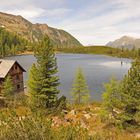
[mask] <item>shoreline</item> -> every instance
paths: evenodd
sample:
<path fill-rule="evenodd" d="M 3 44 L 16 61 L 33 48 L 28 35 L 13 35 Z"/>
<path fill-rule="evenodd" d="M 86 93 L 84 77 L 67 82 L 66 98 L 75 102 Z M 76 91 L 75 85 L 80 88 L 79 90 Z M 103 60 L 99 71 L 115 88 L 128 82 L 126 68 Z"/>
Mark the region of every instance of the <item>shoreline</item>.
<path fill-rule="evenodd" d="M 79 53 L 67 52 L 59 51 L 55 51 L 55 54 L 81 54 L 94 55 L 99 55 L 112 57 L 117 58 L 118 58 L 132 59 L 132 60 L 135 58 L 127 57 L 121 57 L 113 55 L 103 54 L 97 53 L 99 54 L 95 53 Z M 25 52 L 14 54 L 16 55 L 11 55 L 5 56 L 1 58 L 0 59 L 2 59 L 6 57 L 19 56 L 30 55 L 34 55 L 34 52 L 32 51 L 25 51 Z"/>

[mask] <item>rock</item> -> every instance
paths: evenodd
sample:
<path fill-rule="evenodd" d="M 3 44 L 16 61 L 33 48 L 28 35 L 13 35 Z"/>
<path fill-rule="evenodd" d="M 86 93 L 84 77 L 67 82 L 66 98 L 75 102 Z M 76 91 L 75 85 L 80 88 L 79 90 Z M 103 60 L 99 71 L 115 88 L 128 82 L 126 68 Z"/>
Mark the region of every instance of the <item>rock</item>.
<path fill-rule="evenodd" d="M 84 121 L 81 121 L 81 127 L 87 129 L 88 129 L 88 128 Z"/>
<path fill-rule="evenodd" d="M 88 113 L 86 111 L 82 111 L 83 115 L 84 114 Z"/>
<path fill-rule="evenodd" d="M 76 114 L 75 110 L 71 110 L 68 114 L 75 115 L 76 115 Z"/>
<path fill-rule="evenodd" d="M 65 120 L 68 122 L 72 122 L 73 120 L 73 118 L 74 120 L 76 116 L 72 114 L 68 113 L 70 114 L 66 114 L 65 116 Z"/>
<path fill-rule="evenodd" d="M 62 121 L 59 117 L 53 117 L 52 120 L 53 123 L 52 124 L 53 127 L 57 127 L 61 126 L 63 122 Z"/>
<path fill-rule="evenodd" d="M 90 114 L 94 117 L 97 117 L 99 115 L 97 114 Z"/>
<path fill-rule="evenodd" d="M 95 111 L 102 109 L 99 107 L 95 107 L 94 110 L 97 110 Z"/>
<path fill-rule="evenodd" d="M 91 115 L 89 114 L 84 114 L 84 116 L 86 119 L 90 119 L 91 117 Z"/>
<path fill-rule="evenodd" d="M 67 110 L 63 110 L 61 111 L 65 114 L 68 114 L 68 111 Z"/>

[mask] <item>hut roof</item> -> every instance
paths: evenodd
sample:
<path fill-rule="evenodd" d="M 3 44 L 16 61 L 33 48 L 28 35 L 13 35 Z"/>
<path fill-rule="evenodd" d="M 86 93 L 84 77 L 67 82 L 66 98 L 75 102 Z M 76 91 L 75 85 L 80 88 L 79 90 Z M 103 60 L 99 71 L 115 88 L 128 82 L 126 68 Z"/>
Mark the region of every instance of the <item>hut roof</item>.
<path fill-rule="evenodd" d="M 14 64 L 17 63 L 19 66 L 23 71 L 24 72 L 26 72 L 24 68 L 16 61 L 14 60 L 10 60 L 0 59 L 0 78 L 5 78 L 8 73 Z"/>

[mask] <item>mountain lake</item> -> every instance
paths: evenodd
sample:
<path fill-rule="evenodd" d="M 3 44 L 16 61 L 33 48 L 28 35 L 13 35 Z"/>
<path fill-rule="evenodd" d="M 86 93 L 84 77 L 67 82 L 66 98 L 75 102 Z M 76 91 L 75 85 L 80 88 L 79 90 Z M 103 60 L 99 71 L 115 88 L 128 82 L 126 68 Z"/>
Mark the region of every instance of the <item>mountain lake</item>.
<path fill-rule="evenodd" d="M 91 97 L 93 100 L 100 101 L 102 97 L 102 94 L 104 90 L 104 84 L 108 82 L 112 77 L 113 76 L 117 78 L 115 79 L 121 80 L 123 77 L 127 72 L 131 66 L 131 61 L 133 60 L 123 58 L 119 58 L 101 55 L 80 54 L 79 54 L 57 54 L 56 57 L 57 57 L 58 71 L 58 75 L 60 78 L 60 82 L 61 84 L 59 88 L 61 92 L 60 95 L 64 95 L 69 98 L 71 98 L 70 91 L 71 91 L 72 83 L 74 79 L 76 71 L 79 67 L 82 68 L 83 71 L 85 75 L 86 80 L 90 90 Z M 5 58 L 6 59 L 17 60 L 24 68 L 28 72 L 24 73 L 24 79 L 25 85 L 26 85 L 28 77 L 28 73 L 30 68 L 32 64 L 36 62 L 36 58 L 32 55 L 22 55 L 18 56 L 14 56 Z"/>

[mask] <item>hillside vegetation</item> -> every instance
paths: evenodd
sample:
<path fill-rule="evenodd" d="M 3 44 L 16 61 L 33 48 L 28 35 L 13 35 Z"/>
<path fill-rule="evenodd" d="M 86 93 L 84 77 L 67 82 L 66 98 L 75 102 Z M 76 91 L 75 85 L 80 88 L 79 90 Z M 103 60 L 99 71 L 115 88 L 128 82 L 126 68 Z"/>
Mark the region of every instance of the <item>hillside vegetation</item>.
<path fill-rule="evenodd" d="M 107 55 L 115 57 L 131 58 L 136 58 L 138 56 L 139 58 L 140 54 L 140 49 L 132 49 L 132 50 L 120 48 L 114 48 L 107 46 L 87 46 L 89 47 L 85 47 L 69 48 L 58 48 L 57 51 L 59 52 L 70 53 L 74 53 L 89 54 L 94 54 Z"/>
<path fill-rule="evenodd" d="M 40 40 L 39 42 L 35 42 L 33 43 L 28 40 L 27 40 L 20 36 L 15 33 L 12 33 L 8 31 L 4 28 L 0 27 L 0 57 L 2 57 L 6 56 L 19 54 L 26 53 L 29 51 L 33 52 L 36 46 L 38 46 L 39 48 Z M 119 48 L 114 48 L 107 46 L 90 46 L 86 47 L 82 46 L 78 47 L 64 47 L 55 46 L 53 42 L 50 40 L 52 44 L 52 45 L 56 52 L 71 53 L 91 54 L 110 55 L 108 56 L 119 57 L 130 58 L 134 58 L 138 56 L 139 58 L 140 54 L 140 49 L 134 49 L 134 48 L 130 50 L 131 49 Z M 66 46 L 68 45 L 68 41 L 67 44 Z M 57 44 L 59 44 L 58 41 Z"/>
<path fill-rule="evenodd" d="M 43 38 L 45 34 L 46 35 L 49 36 L 50 39 L 53 44 L 54 47 L 73 47 L 82 46 L 82 44 L 75 38 L 67 32 L 63 30 L 50 27 L 46 24 L 32 24 L 32 23 L 21 16 L 19 14 L 18 16 L 4 13 L 0 12 L 0 26 L 4 27 L 6 30 L 12 33 L 16 33 L 19 36 L 33 43 L 33 42 L 37 42 Z"/>
<path fill-rule="evenodd" d="M 15 34 L 13 34 L 9 32 L 2 28 L 0 28 L 0 57 L 3 57 L 9 55 L 14 55 L 18 53 L 20 53 L 26 50 L 28 45 L 29 45 L 28 41 L 22 38 Z"/>

